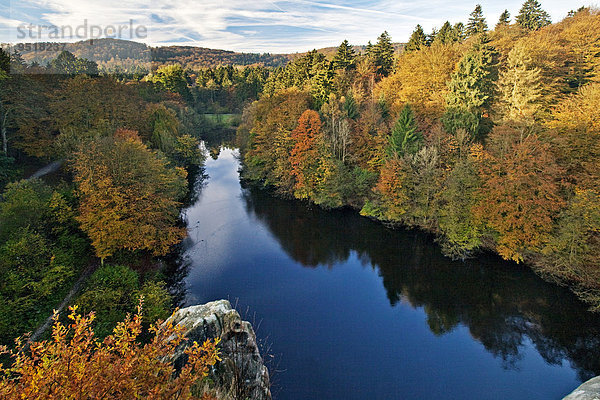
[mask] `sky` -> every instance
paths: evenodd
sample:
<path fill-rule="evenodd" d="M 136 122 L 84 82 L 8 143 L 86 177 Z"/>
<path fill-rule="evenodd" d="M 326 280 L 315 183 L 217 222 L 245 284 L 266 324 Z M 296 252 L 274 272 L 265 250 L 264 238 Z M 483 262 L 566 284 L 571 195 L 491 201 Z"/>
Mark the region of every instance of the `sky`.
<path fill-rule="evenodd" d="M 338 45 L 345 39 L 354 44 L 361 45 L 373 41 L 386 29 L 395 42 L 406 42 L 417 23 L 428 32 L 448 20 L 452 23 L 467 21 L 478 0 L 431 1 L 397 0 L 350 1 L 332 0 L 154 0 L 149 1 L 133 0 L 0 0 L 0 43 L 54 41 L 76 41 L 80 39 L 101 36 L 111 36 L 120 29 L 122 38 L 154 45 L 189 45 L 247 52 L 291 53 Z M 504 9 L 508 9 L 512 17 L 517 15 L 523 0 L 482 1 L 481 5 L 489 26 L 493 27 Z M 568 11 L 590 3 L 581 1 L 539 0 L 554 22 L 563 19 Z"/>

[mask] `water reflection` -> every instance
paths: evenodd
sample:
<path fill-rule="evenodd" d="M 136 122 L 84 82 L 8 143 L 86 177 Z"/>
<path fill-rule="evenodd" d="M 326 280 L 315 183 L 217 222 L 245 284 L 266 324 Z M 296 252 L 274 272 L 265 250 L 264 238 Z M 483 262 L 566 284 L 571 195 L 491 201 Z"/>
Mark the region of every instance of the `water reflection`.
<path fill-rule="evenodd" d="M 581 381 L 600 373 L 600 319 L 591 313 L 565 289 L 544 282 L 527 269 L 504 262 L 493 256 L 482 256 L 466 263 L 452 262 L 443 256 L 428 236 L 415 232 L 393 231 L 348 210 L 329 212 L 297 202 L 273 198 L 269 193 L 246 186 L 242 192 L 246 211 L 266 226 L 289 256 L 306 267 L 314 268 L 320 266 L 329 268 L 347 261 L 352 254 L 357 254 L 364 267 L 378 270 L 391 305 L 405 302 L 414 307 L 422 307 L 427 316 L 428 328 L 436 335 L 444 335 L 463 325 L 467 327 L 472 337 L 483 345 L 494 356 L 500 358 L 507 369 L 518 369 L 523 350 L 530 342 L 548 364 L 559 365 L 566 361 L 576 370 Z"/>

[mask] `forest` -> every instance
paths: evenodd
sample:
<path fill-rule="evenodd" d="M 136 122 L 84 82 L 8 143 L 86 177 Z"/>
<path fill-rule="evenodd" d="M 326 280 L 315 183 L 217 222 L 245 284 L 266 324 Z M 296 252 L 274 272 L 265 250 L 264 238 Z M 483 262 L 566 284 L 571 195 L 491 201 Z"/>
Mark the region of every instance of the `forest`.
<path fill-rule="evenodd" d="M 285 198 L 295 198 L 327 209 L 349 208 L 394 228 L 418 229 L 432 234 L 447 257 L 462 261 L 490 251 L 506 260 L 526 264 L 545 279 L 569 287 L 596 312 L 600 306 L 600 10 L 590 7 L 572 11 L 556 24 L 536 0 L 527 0 L 513 18 L 507 9 L 492 27 L 478 4 L 465 22 L 447 23 L 427 34 L 419 24 L 404 45 L 394 44 L 387 31 L 363 47 L 343 41 L 337 49 L 284 56 L 259 55 L 175 47 L 151 49 L 153 55 L 164 60 L 148 69 L 111 70 L 110 60 L 99 66 L 90 54 L 62 51 L 50 60 L 25 59 L 18 51 L 0 53 L 0 362 L 0 397 L 15 398 L 26 392 L 34 399 L 49 395 L 35 388 L 57 386 L 66 397 L 87 381 L 69 368 L 74 359 L 77 369 L 105 373 L 103 383 L 89 388 L 99 393 L 134 393 L 144 398 L 201 398 L 191 388 L 218 360 L 217 342 L 208 342 L 191 348 L 189 367 L 175 379 L 172 366 L 160 358 L 183 340 L 173 326 L 154 325 L 179 305 L 179 297 L 169 285 L 168 263 L 187 233 L 179 212 L 193 194 L 194 177 L 202 173 L 201 141 L 221 140 L 237 126 L 234 139 L 241 152 L 243 180 Z M 73 302 L 69 315 L 55 316 L 51 332 L 25 356 L 20 349 L 82 276 L 90 275 Z M 30 176 L 52 161 L 63 167 L 41 179 Z M 127 58 L 136 51 L 123 44 L 106 42 Z M 11 354 L 16 363 L 7 367 Z M 158 373 L 149 377 L 147 367 Z"/>
<path fill-rule="evenodd" d="M 479 4 L 464 23 L 446 23 L 427 35 L 418 25 L 399 55 L 386 31 L 360 55 L 345 40 L 331 58 L 314 50 L 272 73 L 266 81 L 261 99 L 245 108 L 237 138 L 244 155 L 244 178 L 274 189 L 279 195 L 303 199 L 326 208 L 353 207 L 362 214 L 390 225 L 420 229 L 434 234 L 448 257 L 463 260 L 485 251 L 493 251 L 508 260 L 529 265 L 545 278 L 569 286 L 596 310 L 600 305 L 600 112 L 600 14 L 596 8 L 583 8 L 571 12 L 562 21 L 552 24 L 548 15 L 536 0 L 527 0 L 513 20 L 507 9 L 491 29 Z"/>
<path fill-rule="evenodd" d="M 174 379 L 174 365 L 156 356 L 168 354 L 185 339 L 177 327 L 154 324 L 168 317 L 181 300 L 168 284 L 170 260 L 187 231 L 180 218 L 180 210 L 191 194 L 189 189 L 203 164 L 199 132 L 209 133 L 215 125 L 202 114 L 214 102 L 210 96 L 203 102 L 201 92 L 180 65 L 162 66 L 142 78 L 100 74 L 97 64 L 64 51 L 45 66 L 25 63 L 19 53 L 0 52 L 0 104 L 2 144 L 0 163 L 0 362 L 0 398 L 45 398 L 49 396 L 70 397 L 86 385 L 86 395 L 118 397 L 131 392 L 142 398 L 200 398 L 203 394 L 192 388 L 218 360 L 217 340 L 189 348 L 190 363 Z M 28 334 L 40 327 L 71 289 L 87 276 L 67 315 L 55 316 L 51 330 L 31 339 L 49 341 L 35 342 L 27 355 L 21 351 L 29 346 Z M 27 177 L 51 161 L 64 167 L 40 179 Z M 231 86 L 228 101 L 241 102 L 234 92 L 238 86 L 254 87 L 251 79 L 238 78 Z M 240 93 L 256 97 L 257 90 L 240 89 Z M 41 372 L 39 359 L 49 360 Z"/>

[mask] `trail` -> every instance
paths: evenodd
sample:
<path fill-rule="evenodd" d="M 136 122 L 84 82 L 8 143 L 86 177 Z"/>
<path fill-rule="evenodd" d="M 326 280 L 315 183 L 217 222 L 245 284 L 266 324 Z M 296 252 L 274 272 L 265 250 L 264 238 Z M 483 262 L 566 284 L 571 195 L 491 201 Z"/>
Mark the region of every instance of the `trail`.
<path fill-rule="evenodd" d="M 27 177 L 28 180 L 33 179 L 39 178 L 46 175 L 54 172 L 58 170 L 64 164 L 64 160 L 57 160 L 39 169 L 35 172 L 28 178 Z"/>
<path fill-rule="evenodd" d="M 71 301 L 94 271 L 98 268 L 98 263 L 94 262 L 87 267 L 82 273 L 79 278 L 74 284 L 66 296 L 55 311 L 56 312 L 61 313 Z M 38 340 L 45 331 L 52 325 L 54 314 L 53 312 L 45 321 L 31 336 L 21 351 L 26 351 L 29 347 L 30 344 Z"/>

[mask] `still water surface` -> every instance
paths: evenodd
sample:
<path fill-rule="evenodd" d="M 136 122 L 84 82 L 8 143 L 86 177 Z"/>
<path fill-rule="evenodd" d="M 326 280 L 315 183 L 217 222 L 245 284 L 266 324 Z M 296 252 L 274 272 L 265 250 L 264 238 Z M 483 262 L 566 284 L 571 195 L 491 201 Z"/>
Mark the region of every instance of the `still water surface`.
<path fill-rule="evenodd" d="M 543 282 L 530 271 L 492 256 L 482 256 L 463 264 L 444 258 L 431 238 L 419 233 L 388 229 L 349 210 L 327 212 L 300 202 L 278 199 L 261 190 L 241 187 L 236 150 L 222 149 L 217 159 L 207 158 L 204 178 L 200 177 L 197 197 L 185 212 L 189 233 L 182 250 L 183 281 L 186 291 L 185 303 L 191 305 L 224 298 L 230 300 L 245 318 L 253 322 L 272 372 L 274 399 L 558 399 L 572 390 L 583 380 L 600 373 L 600 319 L 592 314 L 565 289 Z"/>

